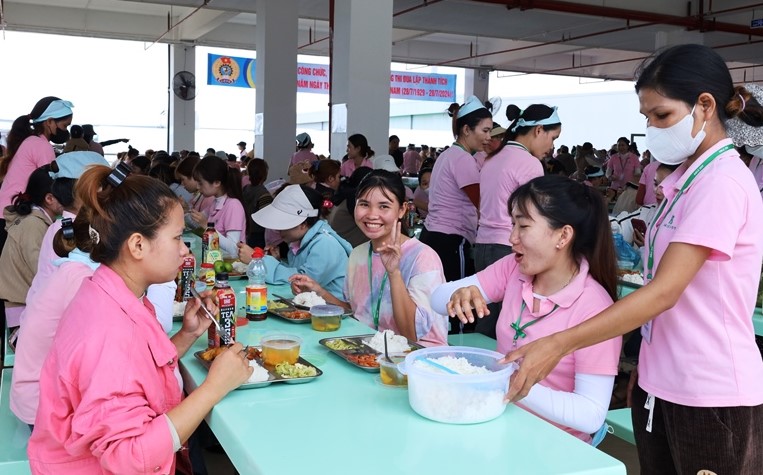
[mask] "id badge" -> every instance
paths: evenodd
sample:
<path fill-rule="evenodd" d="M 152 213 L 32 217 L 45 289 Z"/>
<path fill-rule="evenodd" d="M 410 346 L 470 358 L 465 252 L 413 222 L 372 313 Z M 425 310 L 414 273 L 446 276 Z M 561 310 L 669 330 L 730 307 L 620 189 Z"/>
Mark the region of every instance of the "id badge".
<path fill-rule="evenodd" d="M 649 344 L 651 343 L 652 329 L 653 320 L 651 320 L 641 326 L 640 332 L 644 341 L 645 341 Z"/>

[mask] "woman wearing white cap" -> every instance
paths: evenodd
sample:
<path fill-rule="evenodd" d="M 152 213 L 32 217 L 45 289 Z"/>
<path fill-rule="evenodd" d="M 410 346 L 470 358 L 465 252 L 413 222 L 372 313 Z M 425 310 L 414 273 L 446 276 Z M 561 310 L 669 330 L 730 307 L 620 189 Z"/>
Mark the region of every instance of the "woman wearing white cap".
<path fill-rule="evenodd" d="M 7 136 L 7 152 L 0 160 L 0 210 L 10 205 L 13 197 L 18 193 L 23 192 L 29 178 L 34 170 L 53 161 L 56 156 L 50 142 L 63 145 L 70 137 L 67 128 L 71 123 L 73 115 L 71 102 L 62 100 L 56 97 L 48 96 L 39 100 L 30 113 L 19 117 L 15 120 Z M 0 219 L 0 251 L 6 240 L 5 221 Z"/>
<path fill-rule="evenodd" d="M 289 244 L 289 251 L 285 261 L 279 259 L 277 248 L 270 251 L 271 255 L 264 256 L 267 273 L 266 282 L 270 284 L 288 284 L 290 277 L 296 274 L 307 274 L 335 297 L 342 297 L 348 257 L 353 247 L 335 232 L 328 223 L 321 218 L 325 217 L 333 204 L 310 187 L 302 185 L 290 185 L 285 188 L 274 198 L 273 203 L 253 214 L 252 219 L 263 228 L 279 231 L 283 240 Z M 244 263 L 251 260 L 252 248 L 239 244 L 239 257 Z"/>
<path fill-rule="evenodd" d="M 493 123 L 491 114 L 477 98 L 472 96 L 461 106 L 453 103 L 448 110 L 452 117 L 452 131 L 456 140 L 451 147 L 440 155 L 435 163 L 431 177 L 428 213 L 420 240 L 434 249 L 441 258 L 446 280 L 450 281 L 463 278 L 474 273 L 473 261 L 470 256 L 471 245 L 475 241 L 477 229 L 480 194 L 480 172 L 473 154 L 484 149 L 485 145 L 490 141 L 490 133 Z"/>

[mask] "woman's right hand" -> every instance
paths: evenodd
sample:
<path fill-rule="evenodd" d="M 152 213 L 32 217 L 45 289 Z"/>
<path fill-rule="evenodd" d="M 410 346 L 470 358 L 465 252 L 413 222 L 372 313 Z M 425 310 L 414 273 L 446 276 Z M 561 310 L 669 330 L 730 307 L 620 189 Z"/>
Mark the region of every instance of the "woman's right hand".
<path fill-rule="evenodd" d="M 475 285 L 458 289 L 452 294 L 446 308 L 450 317 L 456 317 L 464 324 L 474 322 L 475 318 L 474 311 L 476 311 L 476 318 L 482 318 L 490 313 L 487 304 L 483 298 L 479 289 Z"/>
<path fill-rule="evenodd" d="M 214 359 L 204 384 L 209 384 L 211 387 L 221 391 L 225 394 L 237 388 L 242 384 L 247 381 L 253 372 L 253 368 L 249 366 L 248 360 L 244 357 L 243 346 L 241 343 L 236 343 L 221 353 Z"/>
<path fill-rule="evenodd" d="M 191 210 L 189 213 L 193 221 L 197 224 L 199 228 L 206 228 L 207 220 L 206 215 L 202 212 L 195 210 Z"/>
<path fill-rule="evenodd" d="M 300 293 L 314 291 L 320 296 L 323 290 L 321 286 L 313 279 L 307 275 L 298 273 L 288 278 L 291 285 L 291 289 L 294 295 L 296 295 Z"/>

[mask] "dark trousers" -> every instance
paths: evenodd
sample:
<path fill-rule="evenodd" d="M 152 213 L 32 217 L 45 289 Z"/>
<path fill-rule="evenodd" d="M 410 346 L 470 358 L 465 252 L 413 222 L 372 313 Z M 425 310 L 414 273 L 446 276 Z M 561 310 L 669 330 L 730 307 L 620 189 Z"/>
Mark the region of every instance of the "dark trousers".
<path fill-rule="evenodd" d="M 648 394 L 637 385 L 633 392 L 632 421 L 642 475 L 695 475 L 702 470 L 708 470 L 719 475 L 749 475 L 763 473 L 763 405 L 751 407 L 693 407 L 676 404 L 655 398 L 651 433 L 646 431 L 649 411 L 644 407 Z"/>
<path fill-rule="evenodd" d="M 447 234 L 428 230 L 424 227 L 419 238 L 420 241 L 429 246 L 437 253 L 441 260 L 446 281 L 455 281 L 474 274 L 474 262 L 471 256 L 471 244 L 464 237 L 454 234 Z M 450 325 L 451 329 L 449 333 L 470 333 L 474 332 L 476 324 L 472 323 L 464 325 L 456 318 L 450 318 Z"/>
<path fill-rule="evenodd" d="M 474 259 L 476 272 L 480 272 L 502 258 L 508 256 L 512 251 L 510 246 L 499 244 L 482 244 L 478 243 L 474 245 Z M 488 305 L 490 314 L 476 321 L 476 332 L 480 333 L 495 339 L 496 337 L 496 325 L 502 306 L 502 302 L 496 302 Z"/>

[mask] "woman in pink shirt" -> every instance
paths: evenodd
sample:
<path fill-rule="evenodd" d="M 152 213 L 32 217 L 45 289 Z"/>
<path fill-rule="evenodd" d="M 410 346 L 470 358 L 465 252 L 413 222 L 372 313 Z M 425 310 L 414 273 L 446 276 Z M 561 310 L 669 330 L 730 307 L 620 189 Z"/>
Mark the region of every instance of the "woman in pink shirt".
<path fill-rule="evenodd" d="M 635 175 L 640 172 L 640 163 L 637 155 L 629 151 L 630 141 L 624 137 L 620 137 L 617 142 L 617 152 L 611 155 L 607 164 L 606 175 L 611 181 L 610 187 L 614 190 L 618 191 L 624 188 L 626 183 L 633 182 Z"/>
<path fill-rule="evenodd" d="M 71 123 L 73 115 L 72 110 L 73 106 L 70 102 L 51 96 L 39 99 L 30 114 L 19 116 L 13 123 L 7 137 L 7 151 L 0 159 L 0 211 L 10 205 L 14 196 L 24 191 L 29 177 L 34 170 L 51 162 L 56 157 L 50 143 L 63 144 L 70 138 L 67 128 Z M 7 236 L 5 219 L 0 219 L 0 251 L 3 247 Z"/>
<path fill-rule="evenodd" d="M 126 176 L 103 166 L 96 166 L 87 170 L 79 180 L 77 190 L 89 218 L 86 232 L 92 243 L 91 259 L 102 264 L 91 277 L 87 277 L 63 314 L 40 376 L 39 406 L 28 448 L 32 474 L 78 473 L 174 473 L 175 454 L 213 406 L 231 390 L 247 380 L 252 371 L 236 344 L 216 358 L 204 383 L 186 398 L 182 398 L 178 372 L 178 360 L 211 323 L 200 310 L 202 302 L 197 299 L 188 302 L 184 316 L 182 329 L 169 340 L 155 317 L 154 307 L 145 296 L 147 286 L 172 279 L 188 250 L 182 239 L 183 213 L 179 198 L 164 184 L 146 176 Z M 216 310 L 210 299 L 204 298 L 207 309 Z M 77 219 L 79 229 L 84 229 L 85 219 Z"/>
<path fill-rule="evenodd" d="M 510 196 L 518 187 L 536 177 L 543 176 L 544 172 L 541 160 L 545 153 L 553 147 L 553 142 L 561 134 L 561 123 L 555 107 L 551 107 L 541 104 L 533 104 L 522 111 L 514 104 L 507 106 L 506 113 L 510 123 L 499 146 L 487 157 L 480 173 L 480 205 L 479 224 L 474 251 L 475 268 L 478 272 L 511 253 L 510 237 L 512 229 L 512 224 L 507 205 Z M 477 322 L 476 331 L 495 338 L 495 325 L 501 308 L 499 301 L 491 306 L 491 316 Z"/>
<path fill-rule="evenodd" d="M 190 229 L 206 229 L 206 220 L 201 228 L 198 222 L 194 220 L 194 216 L 199 217 L 209 215 L 209 211 L 214 203 L 214 197 L 205 197 L 199 190 L 199 183 L 194 177 L 193 171 L 200 160 L 199 154 L 195 152 L 191 152 L 188 156 L 180 161 L 175 168 L 175 175 L 179 179 L 182 186 L 192 195 L 187 208 L 184 208 L 186 212 L 185 217 L 186 226 Z"/>
<path fill-rule="evenodd" d="M 643 65 L 636 83 L 642 113 L 647 117 L 646 143 L 655 158 L 664 163 L 681 165 L 661 183 L 665 197 L 646 233 L 645 285 L 586 322 L 508 353 L 507 361 L 522 360 L 507 397 L 519 400 L 567 354 L 643 326 L 637 384 L 632 393 L 632 419 L 641 468 L 646 473 L 673 473 L 694 474 L 705 470 L 720 474 L 758 474 L 763 463 L 763 361 L 755 342 L 752 320 L 763 253 L 763 203 L 754 180 L 727 137 L 724 121 L 736 116 L 758 132 L 763 125 L 763 107 L 742 85 L 735 88 L 724 60 L 713 50 L 702 45 L 686 44 L 666 49 Z"/>
<path fill-rule="evenodd" d="M 597 190 L 557 174 L 535 178 L 516 189 L 507 201 L 513 223 L 510 241 L 513 252 L 472 277 L 440 286 L 432 295 L 434 309 L 468 322 L 489 315 L 488 303 L 503 301 L 497 325 L 497 351 L 504 353 L 587 320 L 612 304 L 617 297 L 616 268 L 613 243 L 606 208 Z M 566 356 L 540 383 L 520 405 L 585 441 L 590 442 L 592 434 L 601 428 L 606 417 L 619 360 L 621 338 L 616 337 Z"/>
<path fill-rule="evenodd" d="M 210 207 L 206 216 L 196 211 L 191 212 L 192 217 L 200 227 L 206 228 L 207 223 L 213 223 L 218 234 L 220 247 L 226 257 L 238 257 L 238 243 L 245 239 L 246 221 L 246 215 L 241 201 L 243 197 L 240 171 L 229 167 L 225 161 L 215 156 L 207 156 L 200 160 L 194 169 L 193 175 L 199 186 L 199 192 L 206 197 L 212 197 L 214 201 Z"/>
<path fill-rule="evenodd" d="M 355 170 L 360 167 L 365 167 L 374 168 L 371 160 L 375 153 L 369 146 L 367 139 L 363 134 L 354 134 L 348 137 L 347 150 L 346 150 L 348 158 L 341 166 L 340 172 L 343 177 L 349 178 Z"/>

